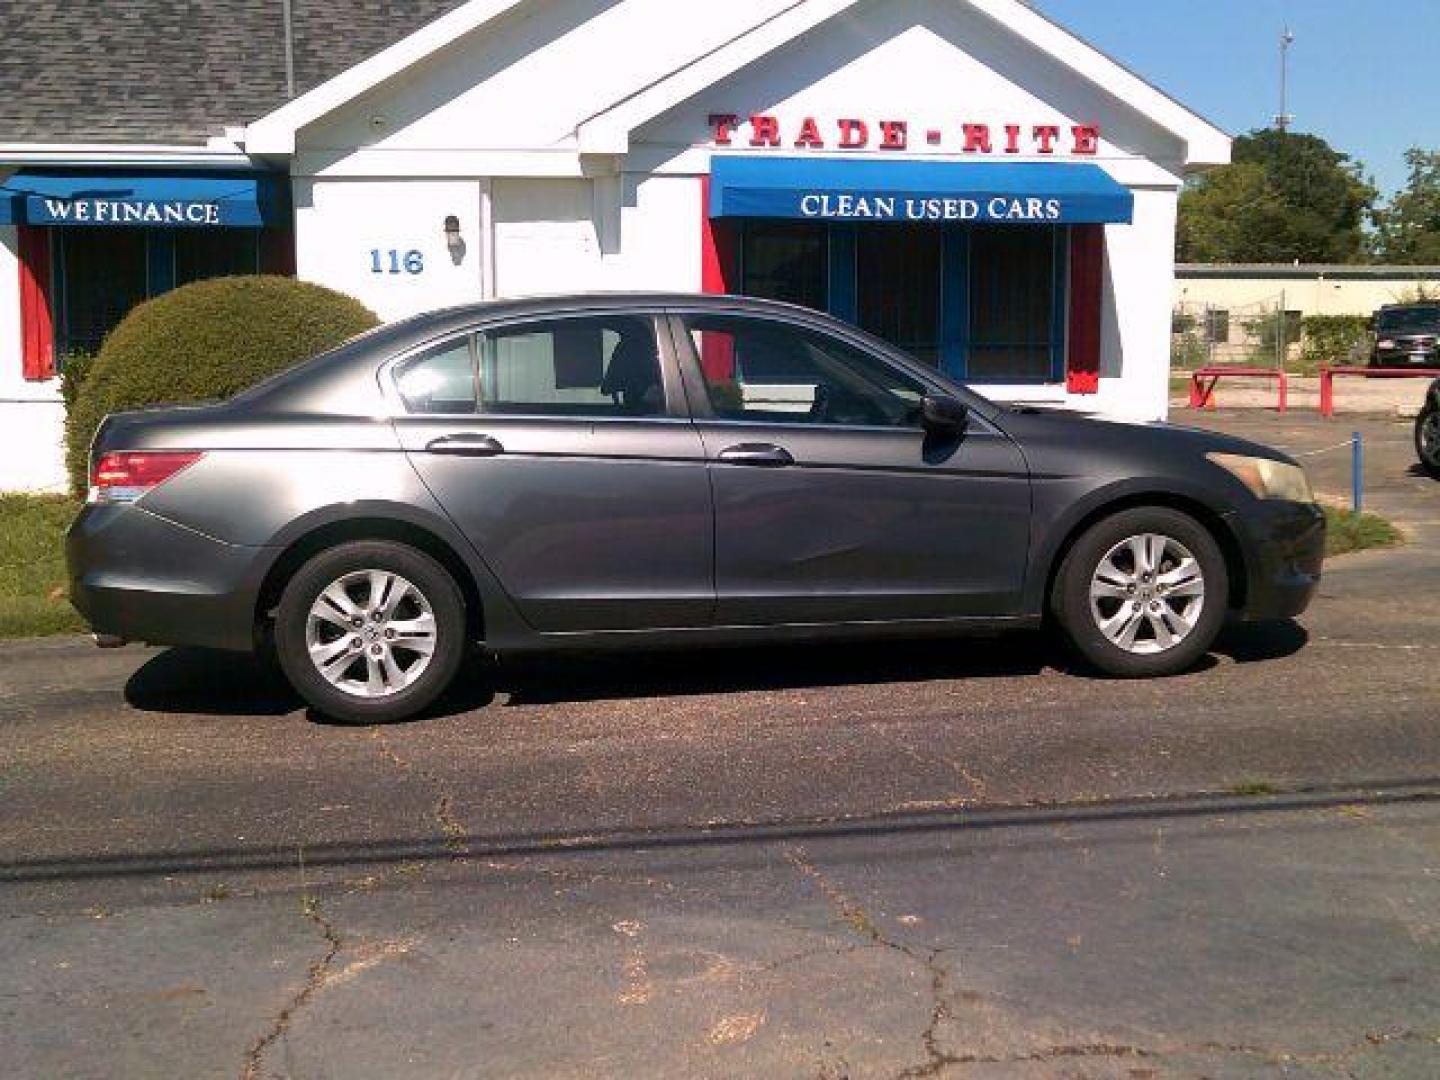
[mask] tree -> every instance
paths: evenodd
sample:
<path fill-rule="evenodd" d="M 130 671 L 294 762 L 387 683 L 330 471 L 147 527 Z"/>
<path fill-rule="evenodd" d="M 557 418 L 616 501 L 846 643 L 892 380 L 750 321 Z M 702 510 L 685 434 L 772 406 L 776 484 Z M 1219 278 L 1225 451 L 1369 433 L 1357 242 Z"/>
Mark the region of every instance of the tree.
<path fill-rule="evenodd" d="M 1256 131 L 1234 140 L 1232 164 L 1207 173 L 1182 192 L 1178 241 L 1182 261 L 1284 263 L 1297 261 L 1340 263 L 1359 261 L 1367 251 L 1364 227 L 1378 194 L 1364 177 L 1361 167 L 1317 136 L 1269 129 Z"/>
<path fill-rule="evenodd" d="M 1387 262 L 1412 265 L 1440 263 L 1440 153 L 1413 148 L 1404 154 L 1409 176 L 1405 187 L 1384 207 L 1376 212 L 1377 237 L 1376 246 L 1379 257 Z"/>

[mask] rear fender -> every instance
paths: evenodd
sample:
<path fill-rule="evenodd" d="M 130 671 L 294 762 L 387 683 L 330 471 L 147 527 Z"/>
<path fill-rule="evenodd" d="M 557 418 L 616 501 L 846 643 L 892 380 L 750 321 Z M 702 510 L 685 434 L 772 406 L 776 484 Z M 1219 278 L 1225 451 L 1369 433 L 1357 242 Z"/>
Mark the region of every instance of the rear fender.
<path fill-rule="evenodd" d="M 488 564 L 450 519 L 442 514 L 395 502 L 376 500 L 363 500 L 318 508 L 287 524 L 264 546 L 271 556 L 261 561 L 255 586 L 260 603 L 266 603 L 266 581 L 287 556 L 319 533 L 336 532 L 358 538 L 369 535 L 384 535 L 386 524 L 399 524 L 426 534 L 447 548 L 468 574 L 481 608 L 486 644 L 493 648 L 504 642 L 526 640 L 532 633 Z"/>

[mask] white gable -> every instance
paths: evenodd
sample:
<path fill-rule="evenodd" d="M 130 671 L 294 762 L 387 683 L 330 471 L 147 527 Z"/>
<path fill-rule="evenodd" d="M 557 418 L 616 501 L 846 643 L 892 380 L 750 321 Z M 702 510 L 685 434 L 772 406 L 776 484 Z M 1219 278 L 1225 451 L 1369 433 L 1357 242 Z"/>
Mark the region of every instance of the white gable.
<path fill-rule="evenodd" d="M 668 0 L 473 0 L 450 16 L 251 126 L 247 134 L 250 153 L 296 154 L 295 173 L 344 175 L 585 175 L 585 155 L 618 156 L 637 150 L 624 169 L 645 168 L 706 142 L 710 111 L 777 112 L 785 116 L 903 118 L 923 132 L 934 124 L 951 133 L 964 121 L 1032 126 L 1099 123 L 1106 134 L 1101 157 L 1147 159 L 1171 173 L 1229 157 L 1225 135 L 1016 0 L 739 0 L 704 6 Z M 921 144 L 911 150 L 953 153 L 948 145 Z"/>
<path fill-rule="evenodd" d="M 949 155 L 964 152 L 966 124 L 986 126 L 996 160 L 1072 156 L 1075 126 L 1098 126 L 1102 134 L 1098 152 L 1085 158 L 1102 162 L 1142 158 L 1181 172 L 1186 153 L 1185 141 L 1071 69 L 1036 51 L 1027 43 L 965 3 L 936 4 L 931 0 L 873 0 L 823 24 L 706 89 L 631 133 L 631 156 L 637 168 L 690 167 L 684 151 L 712 139 L 711 115 L 729 113 L 743 118 L 732 139 L 736 149 L 750 151 L 750 132 L 743 119 L 758 113 L 780 121 L 783 147 L 768 152 L 794 152 L 805 118 L 815 118 L 827 152 L 840 150 L 839 119 L 863 120 L 867 146 L 851 154 L 881 153 L 881 122 L 905 124 L 907 153 Z M 1058 128 L 1050 156 L 1040 153 L 1036 127 Z M 1010 125 L 1020 128 L 1016 153 L 1006 153 Z"/>
<path fill-rule="evenodd" d="M 684 66 L 698 53 L 718 48 L 786 4 L 786 0 L 752 0 L 717 6 L 697 20 L 693 5 L 672 0 L 555 0 L 533 3 L 435 53 L 394 78 L 348 102 L 299 131 L 296 149 L 314 152 L 360 148 L 375 151 L 575 151 L 575 130 L 587 117 Z"/>

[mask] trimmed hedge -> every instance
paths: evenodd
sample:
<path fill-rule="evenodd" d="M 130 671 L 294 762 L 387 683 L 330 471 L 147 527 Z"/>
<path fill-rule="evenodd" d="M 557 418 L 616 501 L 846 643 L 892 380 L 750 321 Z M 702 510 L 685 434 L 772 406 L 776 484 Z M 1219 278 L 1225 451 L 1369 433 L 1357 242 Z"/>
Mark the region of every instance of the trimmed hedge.
<path fill-rule="evenodd" d="M 1321 364 L 1335 365 L 1350 362 L 1358 348 L 1369 346 L 1369 315 L 1312 315 L 1302 319 L 1303 339 L 1301 362 L 1306 372 L 1316 372 Z"/>
<path fill-rule="evenodd" d="M 88 482 L 88 449 L 101 420 L 109 413 L 157 405 L 189 403 L 227 398 L 282 370 L 329 349 L 378 324 L 376 316 L 355 299 L 314 284 L 273 276 L 245 276 L 213 279 L 188 285 L 137 306 L 106 338 L 98 355 L 78 376 L 66 422 L 67 462 L 72 489 L 82 495 Z"/>

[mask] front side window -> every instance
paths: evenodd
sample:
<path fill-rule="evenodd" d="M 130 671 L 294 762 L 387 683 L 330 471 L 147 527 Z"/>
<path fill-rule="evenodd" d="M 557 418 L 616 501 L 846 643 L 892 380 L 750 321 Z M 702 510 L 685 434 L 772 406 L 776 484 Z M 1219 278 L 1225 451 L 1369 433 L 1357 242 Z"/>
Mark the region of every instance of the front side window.
<path fill-rule="evenodd" d="M 690 315 L 684 319 L 701 362 L 709 401 L 715 414 L 722 419 L 849 426 L 919 427 L 924 384 L 878 357 L 823 334 L 770 320 L 730 316 Z"/>
<path fill-rule="evenodd" d="M 666 410 L 654 322 L 647 316 L 618 314 L 559 319 L 488 331 L 479 338 L 481 412 L 498 414 L 593 417 L 645 417 L 662 415 Z"/>

